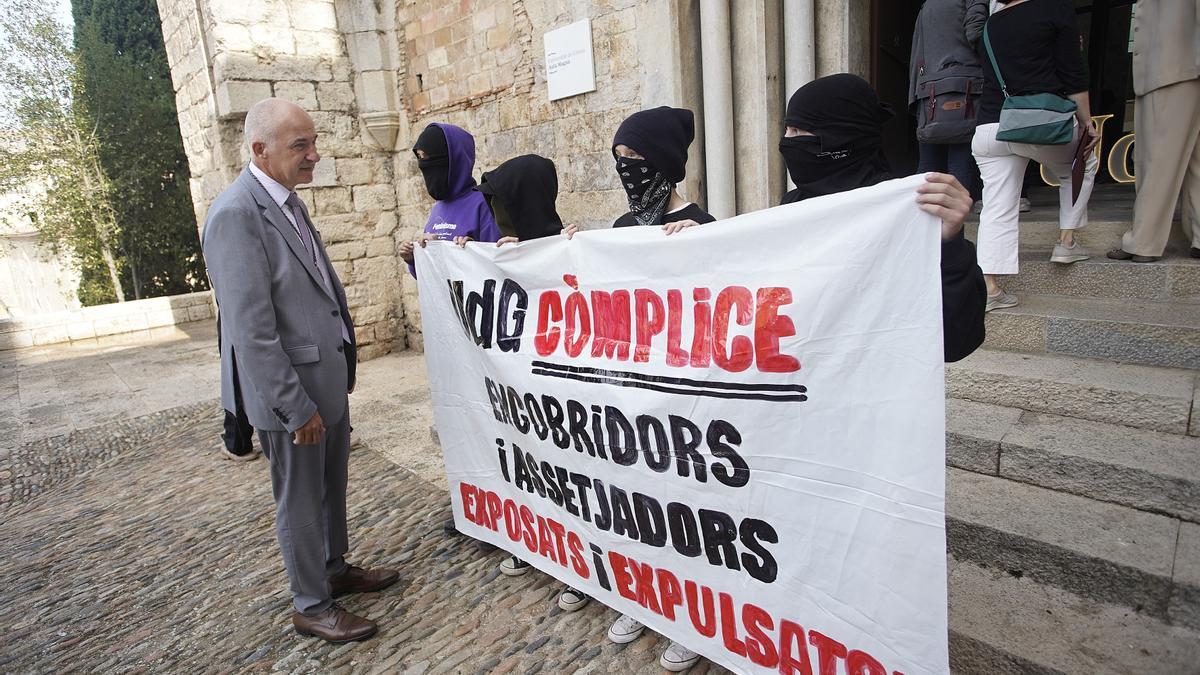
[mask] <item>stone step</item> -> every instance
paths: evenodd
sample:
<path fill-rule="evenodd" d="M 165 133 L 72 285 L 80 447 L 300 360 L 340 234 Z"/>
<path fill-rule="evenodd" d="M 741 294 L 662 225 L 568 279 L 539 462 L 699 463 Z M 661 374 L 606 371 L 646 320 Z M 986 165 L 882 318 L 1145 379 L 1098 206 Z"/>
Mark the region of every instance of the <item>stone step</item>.
<path fill-rule="evenodd" d="M 1171 434 L 952 399 L 947 401 L 947 461 L 950 466 L 1200 523 L 1200 438 Z"/>
<path fill-rule="evenodd" d="M 1069 265 L 1050 263 L 1050 248 L 1038 250 L 1023 249 L 1020 254 L 1020 272 L 1016 275 L 1004 277 L 1000 284 L 1005 290 L 1023 296 L 1029 294 L 1053 295 L 1089 298 L 1152 300 L 1173 302 L 1200 303 L 1200 261 L 1174 252 L 1155 263 L 1136 263 L 1107 259 L 1104 249 L 1090 247 L 1093 258 Z"/>
<path fill-rule="evenodd" d="M 1101 603 L 1000 570 L 950 558 L 949 563 L 949 594 L 950 658 L 952 672 L 965 675 L 990 674 L 1017 674 L 1120 675 L 1138 674 L 1189 675 L 1196 673 L 1200 657 L 1200 634 L 1188 628 L 1169 625 L 1157 618 L 1116 605 Z"/>
<path fill-rule="evenodd" d="M 1186 623 L 1195 617 L 1195 606 L 1172 612 L 1172 597 L 1188 602 L 1198 591 L 1185 567 L 1200 566 L 1200 560 L 1189 561 L 1177 570 L 1181 520 L 995 477 L 951 468 L 947 470 L 947 537 L 949 550 L 959 561 L 968 561 L 1059 588 L 1093 601 L 1121 605 L 1169 623 L 1174 617 Z"/>
<path fill-rule="evenodd" d="M 987 347 L 1005 350 L 1064 354 L 1105 359 L 1121 362 L 1184 368 L 1200 369 L 1200 304 L 1130 300 L 1119 300 L 1032 294 L 1021 295 L 1019 306 L 987 313 Z"/>
<path fill-rule="evenodd" d="M 1200 435 L 1200 407 L 1194 407 L 1198 374 L 1192 370 L 1110 362 L 1064 355 L 1022 354 L 981 348 L 965 360 L 946 365 L 946 392 L 948 397 L 1026 410 L 1177 434 Z"/>
<path fill-rule="evenodd" d="M 1032 249 L 1044 249 L 1048 257 L 1049 250 L 1059 239 L 1057 212 L 1039 208 L 1036 213 L 1020 213 L 1018 242 L 1021 247 Z M 1092 216 L 1087 227 L 1079 229 L 1076 235 L 1084 246 L 1102 253 L 1120 244 L 1123 233 L 1131 229 L 1131 211 L 1126 214 L 1121 214 L 1114 217 Z M 978 242 L 978 215 L 974 215 L 964 225 L 965 236 L 973 242 Z M 1172 227 L 1171 242 L 1176 245 L 1185 240 L 1179 223 L 1175 222 Z"/>

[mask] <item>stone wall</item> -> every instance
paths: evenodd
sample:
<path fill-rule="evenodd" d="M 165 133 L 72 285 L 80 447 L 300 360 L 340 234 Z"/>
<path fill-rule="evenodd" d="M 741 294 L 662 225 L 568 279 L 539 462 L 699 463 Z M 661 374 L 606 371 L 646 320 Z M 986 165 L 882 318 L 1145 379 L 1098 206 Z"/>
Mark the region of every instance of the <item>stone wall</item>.
<path fill-rule="evenodd" d="M 174 334 L 177 326 L 192 322 L 213 319 L 214 309 L 210 290 L 193 293 L 107 304 L 66 311 L 44 313 L 28 317 L 0 319 L 0 351 L 63 343 L 94 343 L 97 339 L 129 334 L 150 332 L 153 336 Z"/>
<path fill-rule="evenodd" d="M 397 226 L 396 197 L 389 149 L 375 148 L 363 138 L 351 76 L 352 70 L 332 0 L 161 0 L 160 7 L 185 145 L 193 172 L 191 186 L 199 223 L 214 198 L 235 178 L 249 158 L 241 136 L 246 111 L 254 102 L 272 95 L 289 99 L 311 112 L 319 136 L 318 149 L 322 154 L 313 183 L 298 191 L 309 206 L 335 268 L 346 287 L 361 357 L 366 359 L 406 345 L 400 327 L 399 275 L 393 241 Z"/>

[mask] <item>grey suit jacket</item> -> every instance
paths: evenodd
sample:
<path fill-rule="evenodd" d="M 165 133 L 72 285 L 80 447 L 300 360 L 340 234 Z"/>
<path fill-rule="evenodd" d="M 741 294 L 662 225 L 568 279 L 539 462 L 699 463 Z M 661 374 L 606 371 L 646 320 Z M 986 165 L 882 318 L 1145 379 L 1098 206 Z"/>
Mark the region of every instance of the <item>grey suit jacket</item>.
<path fill-rule="evenodd" d="M 239 380 L 243 407 L 251 425 L 261 430 L 296 431 L 318 410 L 325 424 L 337 423 L 346 414 L 348 390 L 354 386 L 355 345 L 343 343 L 342 328 L 345 324 L 352 341 L 354 334 L 343 287 L 334 272 L 318 234 L 314 232 L 317 248 L 329 271 L 332 293 L 324 285 L 311 257 L 284 214 L 247 168 L 210 206 L 202 237 L 202 249 L 220 313 L 222 404 L 228 410 L 236 410 L 234 378 Z"/>

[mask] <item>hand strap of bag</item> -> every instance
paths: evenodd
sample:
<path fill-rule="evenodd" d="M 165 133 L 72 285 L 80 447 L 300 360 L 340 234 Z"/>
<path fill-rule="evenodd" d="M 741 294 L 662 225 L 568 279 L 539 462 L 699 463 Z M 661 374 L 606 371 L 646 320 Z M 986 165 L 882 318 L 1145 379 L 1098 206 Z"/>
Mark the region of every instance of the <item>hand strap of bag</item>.
<path fill-rule="evenodd" d="M 1005 98 L 1009 98 L 1009 94 L 1007 90 L 1005 82 L 1000 72 L 990 41 L 988 27 L 990 23 L 990 18 L 985 23 L 983 33 L 984 46 L 1003 94 Z"/>

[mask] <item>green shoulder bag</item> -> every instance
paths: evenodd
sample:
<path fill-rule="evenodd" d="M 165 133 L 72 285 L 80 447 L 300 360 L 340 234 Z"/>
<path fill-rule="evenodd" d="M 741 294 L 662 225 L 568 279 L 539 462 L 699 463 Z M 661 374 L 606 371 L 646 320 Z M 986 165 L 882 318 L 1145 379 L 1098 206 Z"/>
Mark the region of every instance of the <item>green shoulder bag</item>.
<path fill-rule="evenodd" d="M 1010 96 L 994 55 L 988 33 L 988 27 L 985 23 L 983 34 L 985 48 L 1005 98 L 1002 106 L 996 138 L 1001 141 L 1041 145 L 1060 145 L 1070 143 L 1074 135 L 1074 120 L 1077 109 L 1075 102 L 1056 94 L 1050 93 Z"/>

